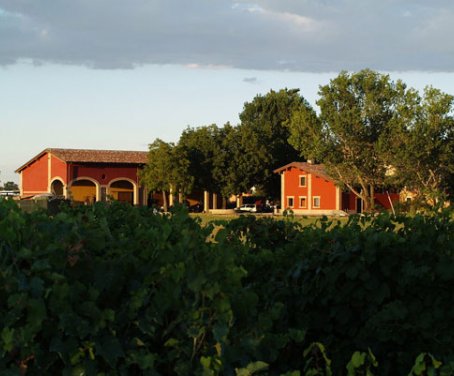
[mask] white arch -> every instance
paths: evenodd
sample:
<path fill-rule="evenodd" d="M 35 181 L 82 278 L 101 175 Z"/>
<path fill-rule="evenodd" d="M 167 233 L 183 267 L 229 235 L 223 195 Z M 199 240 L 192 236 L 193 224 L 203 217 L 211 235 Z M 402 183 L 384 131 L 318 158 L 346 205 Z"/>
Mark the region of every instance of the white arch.
<path fill-rule="evenodd" d="M 63 187 L 63 194 L 66 200 L 67 196 L 67 186 L 64 182 L 63 178 L 59 176 L 55 176 L 57 177 L 52 178 L 50 182 L 50 186 L 49 193 L 53 193 L 52 190 L 52 186 L 55 181 L 60 181 L 62 183 Z"/>
<path fill-rule="evenodd" d="M 133 202 L 134 206 L 139 204 L 139 188 L 137 183 L 133 180 L 129 178 L 124 177 L 120 177 L 118 178 L 113 179 L 108 183 L 107 188 L 107 194 L 110 194 L 111 186 L 114 183 L 118 181 L 126 181 L 132 184 L 133 188 Z"/>
<path fill-rule="evenodd" d="M 100 190 L 100 186 L 99 182 L 95 179 L 90 177 L 82 176 L 83 177 L 78 177 L 70 181 L 68 185 L 68 190 L 70 190 L 73 184 L 78 181 L 85 180 L 91 181 L 95 186 L 96 190 L 96 200 L 97 202 L 100 201 L 101 194 Z"/>

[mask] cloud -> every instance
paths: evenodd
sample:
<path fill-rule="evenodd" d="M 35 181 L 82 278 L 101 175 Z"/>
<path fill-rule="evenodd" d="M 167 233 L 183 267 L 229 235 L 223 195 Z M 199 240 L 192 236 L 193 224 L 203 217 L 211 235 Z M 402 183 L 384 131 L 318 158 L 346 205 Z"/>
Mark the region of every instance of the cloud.
<path fill-rule="evenodd" d="M 250 83 L 250 84 L 254 84 L 258 82 L 257 78 L 255 77 L 245 77 L 244 79 L 243 77 L 243 82 Z"/>
<path fill-rule="evenodd" d="M 56 2 L 45 0 L 0 0 L 0 65 L 12 64 L 26 58 L 37 64 L 47 62 L 78 65 L 107 69 L 130 68 L 146 64 L 179 64 L 194 67 L 230 67 L 248 69 L 289 70 L 319 72 L 338 71 L 342 69 L 356 70 L 366 67 L 388 71 L 407 70 L 454 71 L 454 48 L 447 40 L 454 32 L 454 3 L 450 0 L 382 0 L 259 0 L 255 1 L 157 0 L 63 0 Z"/>

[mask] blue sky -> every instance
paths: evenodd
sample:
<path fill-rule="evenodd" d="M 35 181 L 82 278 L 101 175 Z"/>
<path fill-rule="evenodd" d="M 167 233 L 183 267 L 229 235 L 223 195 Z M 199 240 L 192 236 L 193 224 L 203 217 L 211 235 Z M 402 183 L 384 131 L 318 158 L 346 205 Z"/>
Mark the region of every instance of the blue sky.
<path fill-rule="evenodd" d="M 244 103 L 272 89 L 300 88 L 302 95 L 315 106 L 318 86 L 326 84 L 343 69 L 354 71 L 367 67 L 389 73 L 392 79 L 400 79 L 419 90 L 429 84 L 454 95 L 454 45 L 449 41 L 454 32 L 454 3 L 449 0 L 385 0 L 380 2 L 369 0 L 262 0 L 253 2 L 221 0 L 129 0 L 78 0 L 51 2 L 44 0 L 0 0 L 0 182 L 19 180 L 14 170 L 46 147 L 93 148 L 143 150 L 157 137 L 175 142 L 185 127 L 229 122 L 236 124 Z"/>

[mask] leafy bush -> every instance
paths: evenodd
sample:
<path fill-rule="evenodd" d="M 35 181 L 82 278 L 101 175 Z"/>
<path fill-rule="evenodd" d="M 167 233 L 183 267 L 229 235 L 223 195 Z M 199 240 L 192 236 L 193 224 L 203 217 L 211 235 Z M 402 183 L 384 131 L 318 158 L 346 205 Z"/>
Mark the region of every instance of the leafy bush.
<path fill-rule="evenodd" d="M 169 375 L 330 374 L 407 374 L 413 365 L 415 374 L 425 366 L 446 370 L 453 358 L 454 315 L 452 290 L 454 286 L 453 223 L 448 214 L 411 218 L 382 216 L 372 219 L 353 217 L 344 225 L 323 219 L 318 225 L 303 227 L 295 222 L 245 217 L 224 223 L 213 239 L 213 226 L 204 227 L 178 208 L 170 215 L 154 214 L 146 208 L 135 208 L 117 203 L 67 208 L 52 216 L 42 212 L 24 213 L 11 202 L 0 202 L 0 374 L 5 375 L 81 374 L 90 375 Z M 427 355 L 415 363 L 419 353 L 434 353 L 433 360 Z"/>

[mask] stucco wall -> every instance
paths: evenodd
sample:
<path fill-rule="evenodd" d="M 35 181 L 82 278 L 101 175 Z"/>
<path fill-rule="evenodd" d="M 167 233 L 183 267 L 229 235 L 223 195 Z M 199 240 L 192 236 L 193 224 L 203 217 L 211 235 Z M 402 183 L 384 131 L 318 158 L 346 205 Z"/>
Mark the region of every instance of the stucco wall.
<path fill-rule="evenodd" d="M 22 188 L 24 196 L 47 192 L 48 188 L 48 156 L 49 155 L 45 154 L 25 168 L 22 172 Z"/>
<path fill-rule="evenodd" d="M 54 156 L 51 156 L 51 180 L 57 177 L 61 178 L 64 184 L 67 184 L 67 164 Z"/>
<path fill-rule="evenodd" d="M 316 196 L 320 196 L 320 210 L 336 210 L 336 187 L 334 183 L 326 180 L 316 175 L 312 174 L 312 197 Z M 317 209 L 313 207 L 314 210 Z"/>
<path fill-rule="evenodd" d="M 110 166 L 106 164 L 72 164 L 70 168 L 70 180 L 80 177 L 89 177 L 96 180 L 101 185 L 107 185 L 113 180 L 120 178 L 126 178 L 130 179 L 138 184 L 138 178 L 137 173 L 138 169 L 137 166 L 120 165 Z"/>
<path fill-rule="evenodd" d="M 293 209 L 300 209 L 300 196 L 306 196 L 306 209 L 308 204 L 308 194 L 309 174 L 295 167 L 291 167 L 290 169 L 284 172 L 285 186 L 284 203 L 281 203 L 282 208 L 287 208 L 288 198 L 292 196 L 294 199 L 294 204 Z M 299 187 L 300 181 L 300 176 L 306 176 L 306 187 Z"/>
<path fill-rule="evenodd" d="M 336 196 L 338 193 L 334 183 L 318 176 L 314 174 L 303 171 L 295 167 L 290 167 L 289 169 L 283 172 L 285 181 L 284 186 L 284 203 L 282 203 L 282 208 L 287 209 L 288 197 L 294 197 L 294 205 L 292 209 L 307 209 L 324 211 L 329 210 L 336 210 Z M 320 207 L 316 208 L 313 207 L 313 199 L 314 195 L 320 197 Z M 306 176 L 306 187 L 300 187 L 300 176 Z M 306 208 L 300 206 L 300 197 L 306 196 Z"/>

